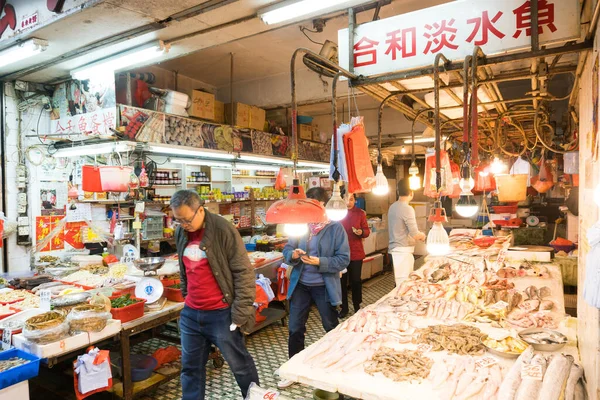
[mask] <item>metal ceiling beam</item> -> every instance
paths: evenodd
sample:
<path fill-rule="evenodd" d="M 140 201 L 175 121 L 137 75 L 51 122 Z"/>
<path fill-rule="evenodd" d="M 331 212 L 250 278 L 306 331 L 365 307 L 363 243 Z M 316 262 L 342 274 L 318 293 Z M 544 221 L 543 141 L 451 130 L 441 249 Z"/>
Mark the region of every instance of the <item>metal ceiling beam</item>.
<path fill-rule="evenodd" d="M 496 56 L 489 56 L 486 60 L 481 62 L 479 66 L 493 65 L 538 58 L 563 54 L 586 52 L 593 49 L 593 40 L 587 40 L 581 43 L 566 45 L 559 47 L 543 49 L 536 51 L 529 51 L 512 54 Z M 356 87 L 376 84 L 380 84 L 400 80 L 433 75 L 433 67 L 426 67 L 424 68 L 392 73 L 373 77 L 361 77 L 351 80 L 351 84 Z M 445 68 L 446 72 L 463 70 L 463 62 L 453 61 Z"/>

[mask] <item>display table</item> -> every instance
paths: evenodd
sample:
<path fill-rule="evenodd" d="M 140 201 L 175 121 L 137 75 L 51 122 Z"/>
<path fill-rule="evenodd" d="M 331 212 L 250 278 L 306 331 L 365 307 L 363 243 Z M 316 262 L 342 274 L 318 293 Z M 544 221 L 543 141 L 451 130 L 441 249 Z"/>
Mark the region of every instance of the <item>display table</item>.
<path fill-rule="evenodd" d="M 332 335 L 350 335 L 341 331 L 338 327 L 281 366 L 279 370 L 280 377 L 331 392 L 338 392 L 355 398 L 368 399 L 436 399 L 444 397 L 440 390 L 435 391 L 430 380 L 425 379 L 420 382 L 396 382 L 378 373 L 372 376 L 364 372 L 363 365 L 343 372 L 336 368 L 325 369 L 311 364 L 305 361 L 311 350 L 328 339 Z M 550 274 L 550 278 L 526 277 L 509 279 L 509 283 L 514 281 L 516 290 L 522 290 L 532 285 L 539 287 L 546 286 L 550 288 L 555 306 L 552 313 L 558 316 L 564 316 L 564 303 L 562 281 L 559 267 L 555 265 L 547 265 Z M 454 321 L 443 321 L 430 318 L 411 315 L 408 318 L 412 326 L 418 329 L 433 325 L 462 323 L 476 327 L 486 334 L 496 333 L 501 329 L 492 327 L 489 323 L 470 323 Z M 568 339 L 567 345 L 561 349 L 560 353 L 572 355 L 575 361 L 579 360 L 577 343 L 575 319 L 568 317 L 561 321 L 557 330 L 566 335 Z M 425 355 L 437 362 L 452 356 L 445 351 L 430 351 Z M 515 360 L 495 356 L 488 352 L 484 356 L 491 356 L 506 370 L 512 366 Z M 391 347 L 396 350 L 417 350 L 417 345 L 410 343 L 394 343 Z M 372 311 L 379 304 L 394 296 L 397 288 L 371 306 Z"/>

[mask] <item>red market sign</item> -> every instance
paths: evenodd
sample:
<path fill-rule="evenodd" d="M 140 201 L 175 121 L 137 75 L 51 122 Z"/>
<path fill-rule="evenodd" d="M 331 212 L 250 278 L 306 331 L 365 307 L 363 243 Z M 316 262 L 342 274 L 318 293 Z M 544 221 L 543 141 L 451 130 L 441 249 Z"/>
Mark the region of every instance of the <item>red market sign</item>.
<path fill-rule="evenodd" d="M 451 2 L 447 4 L 360 25 L 355 28 L 354 46 L 352 50 L 354 74 L 369 76 L 433 65 L 436 53 L 443 53 L 449 60 L 460 60 L 471 54 L 475 46 L 480 46 L 486 55 L 489 55 L 530 48 L 532 28 L 531 23 L 531 6 L 529 0 L 467 0 Z M 538 29 L 540 45 L 546 45 L 580 38 L 579 9 L 579 0 L 538 0 Z M 349 69 L 348 28 L 338 31 L 339 57 L 341 67 Z"/>
<path fill-rule="evenodd" d="M 24 32 L 47 25 L 55 21 L 73 13 L 80 11 L 86 3 L 90 3 L 90 1 L 80 0 L 0 0 L 0 42 L 16 36 Z"/>

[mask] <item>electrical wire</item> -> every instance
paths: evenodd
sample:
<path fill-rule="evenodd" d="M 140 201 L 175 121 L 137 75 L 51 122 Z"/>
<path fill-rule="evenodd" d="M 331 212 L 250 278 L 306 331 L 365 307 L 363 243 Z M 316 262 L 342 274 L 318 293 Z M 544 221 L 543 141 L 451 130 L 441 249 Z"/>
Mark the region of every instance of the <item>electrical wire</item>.
<path fill-rule="evenodd" d="M 308 31 L 312 33 L 319 33 L 321 32 L 311 30 L 303 26 L 299 26 L 300 30 L 307 39 L 311 42 L 318 45 L 322 46 L 325 44 L 314 40 L 307 35 L 305 31 Z"/>

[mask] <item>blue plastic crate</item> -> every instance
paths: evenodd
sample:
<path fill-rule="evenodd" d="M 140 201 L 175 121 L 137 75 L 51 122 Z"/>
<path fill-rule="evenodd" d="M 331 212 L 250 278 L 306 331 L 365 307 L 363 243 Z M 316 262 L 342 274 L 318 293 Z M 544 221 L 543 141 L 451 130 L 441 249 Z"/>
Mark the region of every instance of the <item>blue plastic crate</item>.
<path fill-rule="evenodd" d="M 245 244 L 245 247 L 247 251 L 256 251 L 256 244 L 252 243 L 247 243 L 249 244 Z"/>
<path fill-rule="evenodd" d="M 0 390 L 4 389 L 20 382 L 31 379 L 39 375 L 40 358 L 17 349 L 12 349 L 0 352 L 0 360 L 7 360 L 14 357 L 25 359 L 31 361 L 26 364 L 16 367 L 0 373 Z"/>

